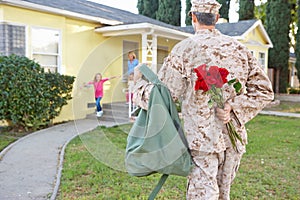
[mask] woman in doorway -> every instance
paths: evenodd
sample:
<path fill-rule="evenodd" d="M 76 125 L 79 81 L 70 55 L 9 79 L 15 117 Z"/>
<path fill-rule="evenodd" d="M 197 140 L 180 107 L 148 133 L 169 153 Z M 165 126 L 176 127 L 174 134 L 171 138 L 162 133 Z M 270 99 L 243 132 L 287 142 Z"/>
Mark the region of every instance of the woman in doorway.
<path fill-rule="evenodd" d="M 132 51 L 131 50 L 128 54 L 128 92 L 126 94 L 126 100 L 128 104 L 129 102 L 129 95 L 132 103 L 133 92 L 132 94 L 132 92 L 134 84 L 133 79 L 134 69 L 139 63 L 138 59 L 136 58 L 136 54 Z"/>

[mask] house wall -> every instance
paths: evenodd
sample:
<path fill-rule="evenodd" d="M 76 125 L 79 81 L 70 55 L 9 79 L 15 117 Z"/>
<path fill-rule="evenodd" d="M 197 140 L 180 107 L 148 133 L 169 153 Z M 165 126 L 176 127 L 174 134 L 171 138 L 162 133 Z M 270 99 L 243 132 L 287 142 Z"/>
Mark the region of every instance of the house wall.
<path fill-rule="evenodd" d="M 91 112 L 95 109 L 87 108 L 87 102 L 94 102 L 93 88 L 81 88 L 82 84 L 93 79 L 95 73 L 100 72 L 106 77 L 120 74 L 121 72 L 120 53 L 122 49 L 118 41 L 115 41 L 111 39 L 105 38 L 100 34 L 95 33 L 94 28 L 99 26 L 99 24 L 66 18 L 66 17 L 9 6 L 1 5 L 0 10 L 0 18 L 2 21 L 26 26 L 27 31 L 26 35 L 27 39 L 27 56 L 31 59 L 31 28 L 36 27 L 59 30 L 61 33 L 61 50 L 62 48 L 61 61 L 62 73 L 68 75 L 75 76 L 76 78 L 74 85 L 74 89 L 72 94 L 73 98 L 63 109 L 61 115 L 55 119 L 55 122 L 70 120 L 85 117 L 86 114 Z M 108 102 L 113 99 L 117 101 L 122 99 L 121 95 L 114 92 L 106 92 L 112 89 L 117 90 L 117 88 L 121 87 L 117 80 L 112 80 L 105 83 L 105 97 L 102 102 Z"/>
<path fill-rule="evenodd" d="M 264 53 L 265 55 L 264 71 L 267 73 L 268 71 L 268 49 L 267 42 L 268 41 L 264 40 L 264 37 L 258 27 L 257 27 L 248 34 L 247 35 L 244 40 L 241 40 L 241 42 L 247 46 L 247 48 L 253 52 L 254 57 L 258 60 L 259 58 L 259 53 Z"/>
<path fill-rule="evenodd" d="M 95 27 L 99 27 L 101 24 L 67 18 L 62 16 L 25 9 L 4 5 L 0 5 L 0 20 L 7 22 L 26 26 L 27 47 L 26 56 L 32 59 L 31 36 L 31 29 L 37 27 L 42 28 L 59 30 L 61 37 L 61 69 L 59 70 L 62 74 L 74 76 L 76 77 L 73 88 L 72 96 L 73 98 L 68 105 L 64 106 L 60 116 L 53 121 L 58 122 L 84 118 L 86 115 L 94 112 L 94 107 L 87 108 L 89 103 L 94 103 L 94 92 L 93 87 L 81 87 L 86 83 L 93 80 L 95 74 L 99 72 L 105 77 L 109 77 L 117 75 L 122 75 L 123 57 L 123 40 L 138 42 L 140 47 L 139 50 L 139 55 L 142 56 L 141 39 L 141 35 L 116 37 L 103 37 L 101 34 L 94 31 Z M 126 83 L 122 82 L 122 78 L 107 81 L 104 86 L 104 95 L 102 103 L 116 102 L 125 101 L 125 95 L 122 89 L 127 87 Z M 178 41 L 174 40 L 169 40 L 162 38 L 158 38 L 158 45 L 167 46 L 170 51 Z"/>

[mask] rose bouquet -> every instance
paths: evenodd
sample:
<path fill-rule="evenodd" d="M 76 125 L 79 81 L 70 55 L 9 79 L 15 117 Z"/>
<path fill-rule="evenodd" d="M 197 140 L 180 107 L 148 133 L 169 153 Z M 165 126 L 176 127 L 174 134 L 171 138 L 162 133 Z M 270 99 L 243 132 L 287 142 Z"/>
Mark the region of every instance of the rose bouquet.
<path fill-rule="evenodd" d="M 232 85 L 237 93 L 240 92 L 241 88 L 241 84 L 240 83 L 237 79 L 233 79 L 229 81 L 227 79 L 228 74 L 229 74 L 228 70 L 224 68 L 220 68 L 217 66 L 211 66 L 207 71 L 206 67 L 206 63 L 193 69 L 196 74 L 198 78 L 196 81 L 194 90 L 202 90 L 210 95 L 209 106 L 211 106 L 215 103 L 220 108 L 224 108 L 224 103 L 222 89 L 223 85 L 227 83 L 227 84 Z M 238 149 L 236 145 L 237 140 L 239 140 L 243 145 L 242 139 L 238 133 L 237 133 L 233 124 L 231 120 L 226 124 L 226 126 L 230 139 L 234 149 L 238 152 Z"/>

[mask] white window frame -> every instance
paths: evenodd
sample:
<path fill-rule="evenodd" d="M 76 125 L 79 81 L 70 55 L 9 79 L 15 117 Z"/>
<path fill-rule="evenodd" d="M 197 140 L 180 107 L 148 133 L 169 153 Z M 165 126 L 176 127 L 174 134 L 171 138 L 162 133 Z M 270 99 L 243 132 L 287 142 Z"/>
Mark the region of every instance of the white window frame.
<path fill-rule="evenodd" d="M 266 53 L 264 52 L 259 52 L 258 55 L 258 60 L 262 69 L 265 69 L 266 63 Z M 264 55 L 263 60 L 261 56 L 261 55 Z"/>
<path fill-rule="evenodd" d="M 38 55 L 42 55 L 57 56 L 57 61 L 56 72 L 62 74 L 62 40 L 62 31 L 59 29 L 50 28 L 48 27 L 32 26 L 31 29 L 31 54 L 31 58 L 35 58 L 33 56 L 34 54 Z M 32 35 L 33 29 L 39 29 L 53 31 L 57 31 L 59 35 L 58 42 L 58 50 L 57 54 L 55 53 L 36 52 L 34 52 L 33 47 L 32 45 L 33 41 Z M 42 63 L 41 65 L 40 63 L 41 67 L 43 67 Z"/>

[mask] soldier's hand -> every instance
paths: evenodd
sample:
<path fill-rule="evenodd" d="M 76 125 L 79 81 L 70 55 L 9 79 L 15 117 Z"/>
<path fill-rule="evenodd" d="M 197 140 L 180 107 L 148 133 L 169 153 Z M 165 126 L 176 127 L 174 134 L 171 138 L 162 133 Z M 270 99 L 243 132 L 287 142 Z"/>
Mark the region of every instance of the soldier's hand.
<path fill-rule="evenodd" d="M 230 105 L 231 104 L 225 103 L 224 108 L 225 109 L 217 108 L 216 109 L 216 116 L 225 124 L 229 122 L 231 120 L 230 113 L 232 109 Z"/>

